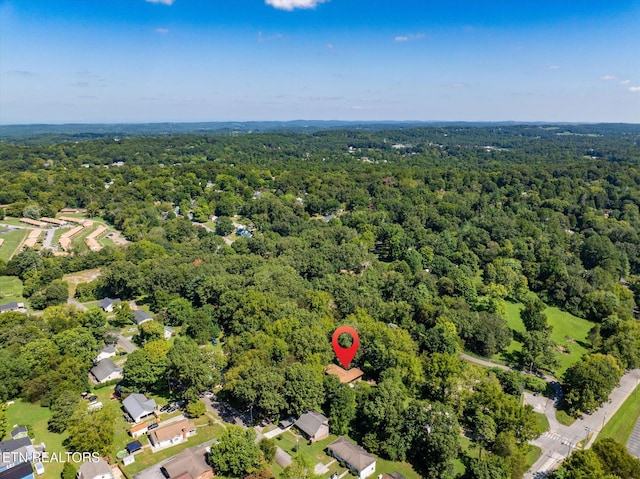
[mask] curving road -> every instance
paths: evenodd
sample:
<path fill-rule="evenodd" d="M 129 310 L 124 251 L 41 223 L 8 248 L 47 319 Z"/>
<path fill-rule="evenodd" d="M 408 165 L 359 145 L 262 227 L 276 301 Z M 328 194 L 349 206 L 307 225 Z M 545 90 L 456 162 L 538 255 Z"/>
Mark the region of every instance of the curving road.
<path fill-rule="evenodd" d="M 609 419 L 614 415 L 624 402 L 640 383 L 640 369 L 635 369 L 625 373 L 621 379 L 619 385 L 612 391 L 609 401 L 596 411 L 589 415 L 584 415 L 570 426 L 564 426 L 556 420 L 556 409 L 562 397 L 562 389 L 557 380 L 550 376 L 544 376 L 545 380 L 554 387 L 554 396 L 547 400 L 531 395 L 525 395 L 526 402 L 532 405 L 537 412 L 543 412 L 549 421 L 550 429 L 538 438 L 529 443 L 541 448 L 542 452 L 539 458 L 524 476 L 525 479 L 540 479 L 545 477 L 559 466 L 566 457 L 583 441 L 587 441 L 585 447 L 589 448 Z M 487 367 L 496 367 L 507 370 L 512 368 L 464 354 L 460 354 L 463 359 L 472 363 Z"/>

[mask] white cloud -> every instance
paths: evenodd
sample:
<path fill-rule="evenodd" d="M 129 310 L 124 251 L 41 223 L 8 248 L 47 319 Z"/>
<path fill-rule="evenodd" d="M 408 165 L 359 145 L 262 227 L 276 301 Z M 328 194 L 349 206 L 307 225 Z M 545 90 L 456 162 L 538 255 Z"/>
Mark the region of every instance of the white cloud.
<path fill-rule="evenodd" d="M 632 86 L 627 89 L 631 92 L 640 92 L 640 86 Z"/>
<path fill-rule="evenodd" d="M 271 35 L 264 36 L 262 31 L 259 31 L 257 41 L 260 43 L 268 42 L 269 41 L 278 40 L 282 38 L 283 36 L 282 34 L 278 32 L 278 33 Z"/>
<path fill-rule="evenodd" d="M 303 9 L 313 9 L 319 4 L 320 4 L 325 2 L 329 0 L 265 0 L 265 4 L 269 5 L 277 9 L 291 11 L 298 8 Z"/>
<path fill-rule="evenodd" d="M 156 28 L 156 30 L 155 31 L 160 34 L 165 34 L 169 33 L 169 29 L 165 28 Z"/>
<path fill-rule="evenodd" d="M 607 81 L 616 80 L 618 78 L 614 75 L 605 75 L 599 78 L 602 79 L 600 80 Z"/>
<path fill-rule="evenodd" d="M 464 88 L 468 86 L 466 83 L 462 82 L 448 82 L 445 86 L 449 88 Z"/>
<path fill-rule="evenodd" d="M 420 39 L 425 37 L 424 33 L 412 33 L 405 35 L 397 36 L 393 39 L 397 42 L 405 42 Z"/>
<path fill-rule="evenodd" d="M 622 80 L 621 79 L 620 84 L 625 85 L 629 84 L 630 82 L 630 80 L 626 79 L 624 80 Z"/>
<path fill-rule="evenodd" d="M 176 1 L 174 0 L 146 0 L 146 2 L 151 3 L 161 4 L 165 5 L 170 6 Z"/>
<path fill-rule="evenodd" d="M 548 69 L 551 70 L 559 70 L 560 68 L 560 66 L 556 65 L 552 65 L 548 66 Z"/>

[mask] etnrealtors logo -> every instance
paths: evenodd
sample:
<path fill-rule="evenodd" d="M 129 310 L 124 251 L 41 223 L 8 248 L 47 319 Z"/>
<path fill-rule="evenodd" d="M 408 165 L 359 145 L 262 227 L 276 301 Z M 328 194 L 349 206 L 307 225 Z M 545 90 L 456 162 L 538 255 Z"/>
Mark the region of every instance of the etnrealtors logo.
<path fill-rule="evenodd" d="M 37 452 L 32 454 L 28 454 L 15 452 L 2 452 L 2 462 L 6 464 L 19 464 L 25 462 L 59 463 L 70 462 L 76 463 L 93 462 L 97 462 L 101 459 L 99 453 L 95 452 Z"/>

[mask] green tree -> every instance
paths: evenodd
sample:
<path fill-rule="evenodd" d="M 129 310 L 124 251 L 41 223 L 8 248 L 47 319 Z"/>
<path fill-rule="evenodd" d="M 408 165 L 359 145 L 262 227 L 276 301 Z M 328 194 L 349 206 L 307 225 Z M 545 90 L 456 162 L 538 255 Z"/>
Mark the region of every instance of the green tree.
<path fill-rule="evenodd" d="M 77 471 L 76 467 L 74 466 L 72 462 L 65 462 L 61 473 L 61 479 L 76 479 Z"/>
<path fill-rule="evenodd" d="M 219 216 L 216 221 L 216 225 L 215 230 L 216 234 L 224 236 L 231 234 L 235 229 L 232 221 L 230 217 L 224 216 Z"/>
<path fill-rule="evenodd" d="M 7 405 L 3 402 L 5 401 L 0 401 L 0 440 L 2 440 L 8 429 L 8 423 L 6 417 Z"/>
<path fill-rule="evenodd" d="M 317 408 L 324 403 L 324 393 L 322 373 L 317 371 L 314 367 L 306 364 L 294 363 L 286 369 L 285 373 L 284 394 L 286 401 L 288 413 L 297 417 L 309 410 Z"/>
<path fill-rule="evenodd" d="M 264 460 L 268 463 L 272 463 L 275 458 L 276 453 L 277 449 L 276 443 L 274 439 L 262 438 L 258 444 L 263 455 Z"/>
<path fill-rule="evenodd" d="M 568 368 L 564 375 L 564 382 L 567 388 L 565 399 L 571 412 L 575 414 L 581 411 L 593 411 L 605 402 L 613 389 L 618 383 L 623 372 L 614 356 L 599 354 L 590 354 Z"/>
<path fill-rule="evenodd" d="M 170 326 L 180 326 L 186 323 L 188 323 L 194 311 L 191 302 L 183 298 L 178 298 L 169 302 L 166 311 L 167 321 Z"/>
<path fill-rule="evenodd" d="M 218 438 L 218 442 L 212 445 L 210 454 L 208 460 L 218 475 L 237 477 L 243 477 L 258 467 L 262 456 L 260 448 L 255 442 L 256 434 L 252 428 L 246 430 L 239 426 L 232 425 L 225 428 Z"/>
<path fill-rule="evenodd" d="M 614 475 L 621 478 L 635 479 L 640 478 L 640 460 L 629 453 L 625 447 L 612 438 L 607 438 L 599 440 L 593 445 L 592 450 L 596 453 L 603 465 L 606 473 Z"/>
<path fill-rule="evenodd" d="M 134 336 L 133 341 L 140 346 L 144 346 L 146 343 L 155 341 L 160 340 L 164 338 L 164 325 L 158 321 L 152 320 L 154 321 L 146 321 L 138 326 L 138 333 Z"/>
<path fill-rule="evenodd" d="M 115 432 L 113 425 L 116 419 L 116 415 L 113 409 L 109 408 L 105 408 L 91 412 L 83 408 L 76 411 L 70 420 L 67 429 L 68 437 L 65 441 L 65 445 L 70 451 L 85 452 L 96 452 L 102 455 L 107 455 L 113 444 Z"/>
<path fill-rule="evenodd" d="M 552 368 L 557 364 L 557 360 L 555 356 L 555 345 L 550 336 L 549 330 L 535 330 L 522 333 L 522 349 L 521 353 L 522 363 L 528 367 L 530 371 L 534 371 L 545 368 Z"/>
<path fill-rule="evenodd" d="M 545 331 L 548 327 L 547 318 L 544 312 L 545 306 L 543 302 L 538 297 L 532 298 L 529 297 L 524 300 L 524 306 L 520 312 L 520 317 L 525 327 L 528 332 L 535 331 Z"/>
<path fill-rule="evenodd" d="M 48 429 L 53 432 L 57 433 L 61 433 L 65 431 L 71 420 L 75 411 L 79 409 L 81 401 L 80 396 L 74 391 L 62 391 L 51 403 L 51 416 L 48 421 Z"/>
<path fill-rule="evenodd" d="M 356 406 L 356 394 L 354 389 L 345 384 L 340 384 L 334 394 L 330 402 L 329 415 L 329 420 L 331 432 L 338 435 L 349 435 L 352 429 L 352 425 L 357 413 Z"/>
<path fill-rule="evenodd" d="M 194 401 L 190 401 L 187 405 L 186 410 L 188 417 L 193 418 L 197 418 L 205 414 L 206 410 L 205 404 L 199 400 Z"/>

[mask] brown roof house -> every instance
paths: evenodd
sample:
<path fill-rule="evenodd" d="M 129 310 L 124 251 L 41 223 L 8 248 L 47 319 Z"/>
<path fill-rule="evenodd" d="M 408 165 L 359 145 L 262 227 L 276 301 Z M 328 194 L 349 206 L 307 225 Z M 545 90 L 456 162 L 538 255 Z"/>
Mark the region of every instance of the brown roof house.
<path fill-rule="evenodd" d="M 92 459 L 82 464 L 78 469 L 76 477 L 78 479 L 113 479 L 113 474 L 109 465 L 102 459 L 98 458 L 97 460 Z"/>
<path fill-rule="evenodd" d="M 348 370 L 346 370 L 335 364 L 331 364 L 326 368 L 325 373 L 331 375 L 337 376 L 341 383 L 348 384 L 359 380 L 363 377 L 364 373 L 363 371 L 355 367 Z"/>
<path fill-rule="evenodd" d="M 299 416 L 301 417 L 293 424 L 300 430 L 304 437 L 313 442 L 323 439 L 329 436 L 329 429 L 328 418 L 316 411 L 311 410 Z"/>
<path fill-rule="evenodd" d="M 335 441 L 330 444 L 327 448 L 330 454 L 340 462 L 344 463 L 349 469 L 357 473 L 359 478 L 363 479 L 375 473 L 376 459 L 372 456 L 363 448 L 357 445 L 344 437 L 340 437 Z"/>
<path fill-rule="evenodd" d="M 190 437 L 196 434 L 196 425 L 187 419 L 182 420 L 163 426 L 158 427 L 148 434 L 148 437 L 152 447 L 152 450 L 156 451 L 162 449 L 184 442 Z"/>
<path fill-rule="evenodd" d="M 214 474 L 213 470 L 210 465 L 206 463 L 206 455 L 207 451 L 205 447 L 199 446 L 198 447 L 188 448 L 179 454 L 175 456 L 161 467 L 163 474 L 169 479 L 209 479 L 213 478 Z"/>

